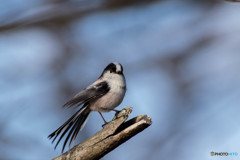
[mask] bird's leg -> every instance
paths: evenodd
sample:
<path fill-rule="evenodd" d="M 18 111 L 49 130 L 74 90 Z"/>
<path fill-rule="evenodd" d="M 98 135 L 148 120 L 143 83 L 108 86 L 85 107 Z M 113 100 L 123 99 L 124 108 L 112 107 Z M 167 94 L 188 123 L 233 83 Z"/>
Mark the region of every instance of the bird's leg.
<path fill-rule="evenodd" d="M 121 117 L 125 117 L 124 118 L 129 116 L 125 115 L 124 114 L 118 117 L 118 115 L 121 111 L 113 109 L 111 110 L 117 112 L 115 114 L 115 118 L 114 116 L 113 120 L 117 119 Z M 127 110 L 125 108 L 122 110 Z"/>
<path fill-rule="evenodd" d="M 111 110 L 117 112 L 115 114 L 115 116 L 116 118 L 117 114 L 121 111 L 114 109 Z"/>
<path fill-rule="evenodd" d="M 104 119 L 104 118 L 101 112 L 98 111 L 98 112 L 102 118 L 104 122 L 105 123 L 101 126 L 103 127 L 107 124 L 109 123 Z"/>

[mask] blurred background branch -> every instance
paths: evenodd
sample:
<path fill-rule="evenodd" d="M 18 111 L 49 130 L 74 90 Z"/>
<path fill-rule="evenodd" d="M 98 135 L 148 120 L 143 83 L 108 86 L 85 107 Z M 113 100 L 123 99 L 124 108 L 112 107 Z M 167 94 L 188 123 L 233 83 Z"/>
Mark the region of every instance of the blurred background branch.
<path fill-rule="evenodd" d="M 108 1 L 106 0 L 92 0 L 88 1 L 84 0 L 76 2 L 75 1 L 55 0 L 50 0 L 34 8 L 20 10 L 9 17 L 7 17 L 1 21 L 0 30 L 1 31 L 12 29 L 19 27 L 27 26 L 32 25 L 38 25 L 55 24 L 59 25 L 60 24 L 65 24 L 90 14 L 106 10 L 110 10 L 117 9 L 131 5 L 136 5 L 141 4 L 148 3 L 155 0 L 128 0 L 130 1 L 124 0 L 123 1 L 117 0 Z M 15 20 L 12 19 L 14 15 Z"/>
<path fill-rule="evenodd" d="M 240 2 L 240 0 L 226 0 L 224 1 L 235 2 Z"/>

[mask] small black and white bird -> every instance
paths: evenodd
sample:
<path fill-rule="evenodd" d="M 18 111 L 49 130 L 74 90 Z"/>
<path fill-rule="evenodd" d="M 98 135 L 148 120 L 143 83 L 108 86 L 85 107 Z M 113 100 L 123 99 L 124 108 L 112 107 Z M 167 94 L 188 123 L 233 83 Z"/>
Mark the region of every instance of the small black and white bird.
<path fill-rule="evenodd" d="M 91 111 L 98 111 L 106 124 L 107 123 L 104 119 L 101 112 L 118 111 L 113 108 L 118 107 L 122 101 L 125 95 L 126 89 L 126 83 L 125 78 L 123 73 L 123 69 L 121 63 L 113 62 L 108 65 L 104 70 L 101 75 L 94 83 L 90 85 L 85 89 L 77 94 L 64 105 L 64 107 L 68 106 L 69 107 L 76 105 L 77 106 L 82 106 L 76 113 L 61 126 L 55 131 L 48 136 L 49 139 L 53 138 L 52 144 L 56 139 L 61 133 L 61 135 L 56 144 L 55 149 L 63 137 L 68 131 L 68 134 L 63 144 L 62 153 L 70 137 L 69 148 L 72 142 L 76 139 L 79 132 L 84 126 L 86 122 Z"/>

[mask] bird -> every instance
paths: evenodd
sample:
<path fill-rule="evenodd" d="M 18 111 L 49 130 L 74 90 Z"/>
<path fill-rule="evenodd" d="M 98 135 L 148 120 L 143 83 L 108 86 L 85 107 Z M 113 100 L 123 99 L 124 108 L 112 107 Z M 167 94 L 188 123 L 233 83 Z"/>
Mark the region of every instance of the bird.
<path fill-rule="evenodd" d="M 123 73 L 123 68 L 121 64 L 117 62 L 112 62 L 106 66 L 99 78 L 94 82 L 83 90 L 81 91 L 63 105 L 63 107 L 70 107 L 74 106 L 78 107 L 81 106 L 81 108 L 74 114 L 63 124 L 57 129 L 48 136 L 49 140 L 53 138 L 52 143 L 56 140 L 59 135 L 61 135 L 56 144 L 54 148 L 55 149 L 68 131 L 68 134 L 65 139 L 62 149 L 62 153 L 66 145 L 69 140 L 69 149 L 72 143 L 77 137 L 79 133 L 83 128 L 86 123 L 90 113 L 93 111 L 97 111 L 102 118 L 105 124 L 108 124 L 100 112 L 107 112 L 111 111 L 120 112 L 114 109 L 120 105 L 124 98 L 126 91 L 126 82 L 125 77 Z"/>

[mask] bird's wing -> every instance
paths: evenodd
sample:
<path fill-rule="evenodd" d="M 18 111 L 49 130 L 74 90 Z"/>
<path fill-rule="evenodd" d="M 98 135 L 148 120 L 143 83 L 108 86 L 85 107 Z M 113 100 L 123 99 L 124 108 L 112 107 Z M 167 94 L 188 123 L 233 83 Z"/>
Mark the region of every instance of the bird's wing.
<path fill-rule="evenodd" d="M 107 82 L 104 81 L 91 85 L 87 88 L 79 93 L 71 99 L 65 104 L 64 103 L 64 107 L 68 106 L 70 107 L 74 105 L 78 105 L 78 106 L 96 98 L 100 97 L 107 93 L 110 89 L 110 88 Z"/>

